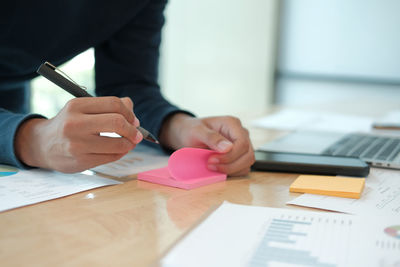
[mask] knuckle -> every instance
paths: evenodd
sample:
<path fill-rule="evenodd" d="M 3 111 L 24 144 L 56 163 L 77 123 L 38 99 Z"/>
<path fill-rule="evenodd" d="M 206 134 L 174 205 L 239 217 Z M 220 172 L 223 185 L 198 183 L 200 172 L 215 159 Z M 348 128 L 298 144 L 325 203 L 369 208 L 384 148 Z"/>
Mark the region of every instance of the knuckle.
<path fill-rule="evenodd" d="M 239 172 L 238 176 L 245 176 L 250 172 L 250 168 L 245 168 L 245 169 Z"/>
<path fill-rule="evenodd" d="M 134 103 L 133 105 L 133 102 L 130 97 L 126 97 L 125 99 L 127 99 L 125 101 L 131 106 L 133 107 Z"/>
<path fill-rule="evenodd" d="M 243 151 L 243 153 L 248 152 L 249 148 L 249 142 L 246 140 L 242 140 L 242 142 L 238 142 L 238 149 L 241 151 Z"/>
<path fill-rule="evenodd" d="M 221 164 L 225 164 L 231 161 L 232 161 L 232 156 L 230 154 L 232 153 L 228 153 L 228 154 L 223 155 L 219 157 L 218 158 L 218 159 Z"/>
<path fill-rule="evenodd" d="M 230 169 L 229 165 L 228 165 L 222 164 L 224 165 L 218 165 L 218 171 L 228 174 L 230 173 Z"/>
<path fill-rule="evenodd" d="M 232 116 L 227 116 L 227 118 L 232 124 L 241 125 L 241 123 L 240 119 L 236 118 L 238 117 Z"/>
<path fill-rule="evenodd" d="M 120 111 L 121 107 L 121 101 L 118 97 L 112 96 L 110 97 L 109 98 L 109 104 L 112 110 L 116 112 Z"/>
<path fill-rule="evenodd" d="M 248 150 L 252 150 L 252 144 L 248 135 L 248 133 L 246 136 L 242 137 L 242 140 L 241 138 L 244 148 L 246 148 Z"/>
<path fill-rule="evenodd" d="M 254 164 L 255 162 L 255 156 L 253 152 L 251 150 L 250 156 L 250 160 L 249 158 L 250 164 L 250 166 Z"/>
<path fill-rule="evenodd" d="M 245 132 L 246 137 L 249 137 L 249 130 L 247 128 L 243 128 L 244 134 Z"/>
<path fill-rule="evenodd" d="M 76 121 L 71 119 L 67 119 L 64 123 L 62 129 L 61 128 L 62 135 L 67 136 L 71 136 L 72 132 L 77 128 L 77 123 Z"/>
<path fill-rule="evenodd" d="M 69 112 L 76 110 L 79 105 L 79 101 L 80 102 L 78 98 L 76 98 L 69 100 L 65 105 L 65 110 Z"/>
<path fill-rule="evenodd" d="M 117 114 L 113 116 L 112 119 L 111 125 L 112 125 L 114 129 L 119 130 L 120 130 L 124 129 L 126 124 L 125 125 L 125 120 L 123 116 L 118 114 Z"/>
<path fill-rule="evenodd" d="M 238 159 L 238 156 L 237 156 L 233 154 L 231 154 L 222 161 L 221 162 L 227 165 L 232 163 L 233 162 Z"/>

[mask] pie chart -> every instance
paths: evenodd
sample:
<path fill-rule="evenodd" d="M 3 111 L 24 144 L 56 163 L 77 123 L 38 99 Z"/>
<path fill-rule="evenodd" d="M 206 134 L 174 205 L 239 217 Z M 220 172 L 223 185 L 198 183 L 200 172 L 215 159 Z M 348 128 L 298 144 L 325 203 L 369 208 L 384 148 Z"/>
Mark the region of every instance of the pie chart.
<path fill-rule="evenodd" d="M 4 165 L 0 165 L 0 177 L 8 176 L 16 174 L 18 171 L 18 169 L 13 167 Z"/>
<path fill-rule="evenodd" d="M 385 228 L 384 232 L 390 236 L 394 237 L 395 238 L 400 239 L 400 225 L 394 225 L 396 226 L 392 226 Z"/>

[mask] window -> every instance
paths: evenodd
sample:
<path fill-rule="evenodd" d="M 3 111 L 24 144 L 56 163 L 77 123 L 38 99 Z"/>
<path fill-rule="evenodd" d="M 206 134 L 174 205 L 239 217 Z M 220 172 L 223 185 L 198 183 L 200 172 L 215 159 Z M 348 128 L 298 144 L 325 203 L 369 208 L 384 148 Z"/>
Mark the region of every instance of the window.
<path fill-rule="evenodd" d="M 41 114 L 49 118 L 55 116 L 68 100 L 72 99 L 74 97 L 43 77 L 40 76 L 31 81 L 32 99 L 32 112 Z M 87 88 L 89 93 L 94 94 L 94 49 L 89 49 L 74 58 L 68 62 L 58 67 L 70 77 L 78 84 Z"/>

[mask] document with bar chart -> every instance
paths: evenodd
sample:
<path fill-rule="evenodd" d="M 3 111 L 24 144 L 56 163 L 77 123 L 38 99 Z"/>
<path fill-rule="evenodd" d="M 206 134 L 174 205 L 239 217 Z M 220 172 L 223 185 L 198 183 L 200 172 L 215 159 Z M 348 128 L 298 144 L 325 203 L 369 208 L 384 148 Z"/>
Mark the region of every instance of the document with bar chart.
<path fill-rule="evenodd" d="M 226 202 L 222 205 L 171 249 L 167 255 L 161 260 L 161 266 L 171 267 L 190 266 L 247 266 L 251 267 L 272 266 L 308 266 L 323 267 L 346 266 L 400 266 L 400 218 L 390 217 L 379 219 L 332 213 L 279 209 L 231 204 Z"/>

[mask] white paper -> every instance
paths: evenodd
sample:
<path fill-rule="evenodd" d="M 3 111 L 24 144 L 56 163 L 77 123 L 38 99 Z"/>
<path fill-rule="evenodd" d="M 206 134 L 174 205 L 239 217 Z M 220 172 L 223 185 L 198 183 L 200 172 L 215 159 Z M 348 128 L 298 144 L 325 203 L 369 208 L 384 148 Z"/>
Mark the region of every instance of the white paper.
<path fill-rule="evenodd" d="M 366 179 L 366 184 L 364 190 L 360 199 L 354 199 L 308 194 L 304 194 L 291 201 L 287 202 L 287 204 L 317 208 L 354 214 L 381 214 L 394 215 L 400 217 L 400 171 L 387 169 L 371 168 L 370 173 Z"/>
<path fill-rule="evenodd" d="M 143 145 L 137 147 L 122 158 L 120 160 L 99 166 L 92 169 L 93 171 L 105 174 L 116 177 L 122 177 L 150 170 L 167 166 L 168 162 L 169 156 L 164 153 L 160 150 L 152 148 Z"/>
<path fill-rule="evenodd" d="M 400 125 L 400 110 L 394 110 L 386 114 L 381 118 L 377 121 L 375 121 L 380 123 L 395 124 Z"/>
<path fill-rule="evenodd" d="M 361 116 L 340 114 L 316 111 L 292 110 L 284 110 L 254 121 L 253 126 L 264 128 L 282 130 L 303 130 L 324 131 L 341 132 L 345 133 L 352 132 L 367 132 L 371 131 L 371 128 L 374 118 L 371 117 Z"/>
<path fill-rule="evenodd" d="M 224 203 L 202 223 L 179 242 L 161 261 L 161 266 L 168 267 L 198 267 L 227 266 L 231 267 L 248 266 L 254 267 L 269 266 L 392 266 L 400 263 L 400 239 L 385 234 L 385 229 L 400 224 L 400 219 L 396 217 L 388 217 L 376 219 L 374 217 L 364 218 L 356 216 L 333 213 L 304 211 L 248 206 Z"/>
<path fill-rule="evenodd" d="M 38 169 L 32 170 L 19 170 L 16 174 L 8 176 L 0 177 L 0 211 L 3 211 L 53 199 L 96 188 L 109 185 L 119 184 L 120 182 L 110 179 L 103 178 L 96 175 L 72 174 L 66 174 Z"/>

